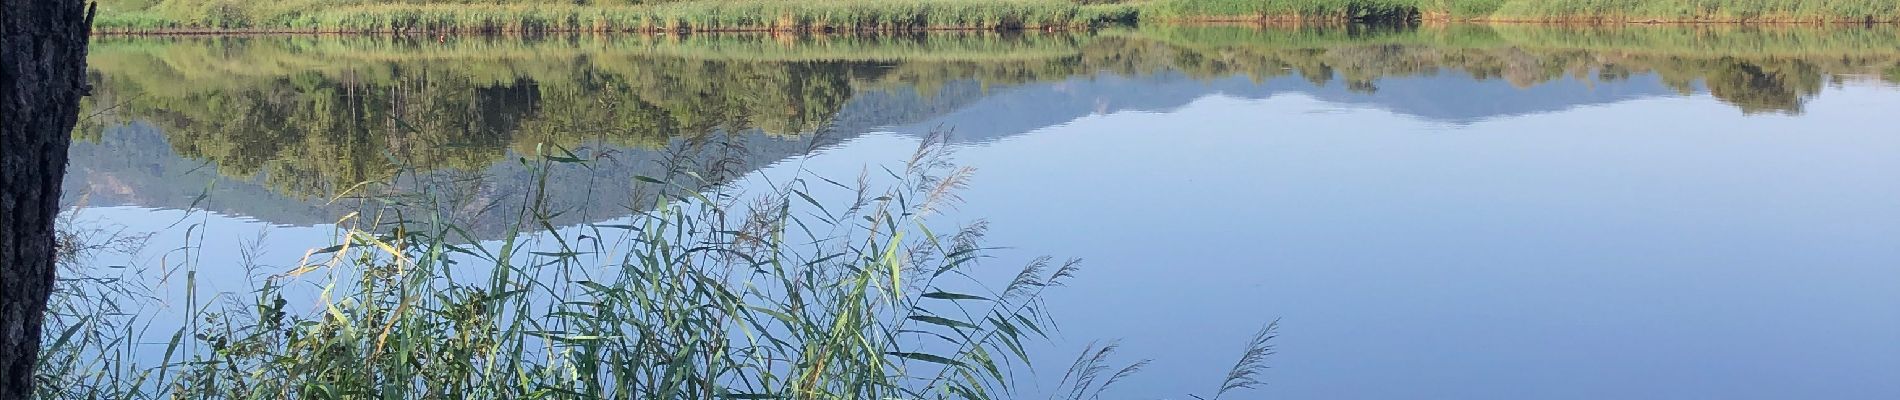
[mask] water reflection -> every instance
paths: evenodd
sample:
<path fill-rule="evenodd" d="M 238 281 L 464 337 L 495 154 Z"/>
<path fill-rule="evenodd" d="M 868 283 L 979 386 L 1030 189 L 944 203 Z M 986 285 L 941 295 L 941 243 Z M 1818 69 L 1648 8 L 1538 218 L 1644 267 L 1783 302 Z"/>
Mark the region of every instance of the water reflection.
<path fill-rule="evenodd" d="M 1153 27 L 1082 34 L 961 34 L 801 37 L 746 35 L 666 37 L 464 38 L 441 42 L 411 38 L 257 37 L 253 38 L 101 39 L 92 54 L 98 96 L 87 101 L 92 116 L 78 130 L 68 190 L 91 193 L 90 202 L 168 208 L 199 206 L 282 224 L 302 225 L 329 221 L 344 212 L 330 200 L 364 182 L 393 181 L 402 170 L 417 170 L 442 182 L 462 182 L 473 201 L 497 202 L 516 180 L 464 178 L 521 174 L 513 159 L 545 145 L 618 154 L 617 163 L 570 180 L 625 183 L 631 175 L 663 175 L 657 154 L 721 149 L 728 154 L 697 156 L 715 183 L 874 129 L 916 133 L 942 126 L 956 129 L 963 140 L 992 140 L 1096 113 L 1173 108 L 1213 93 L 1258 99 L 1292 91 L 1337 103 L 1369 106 L 1453 124 L 1653 96 L 1687 95 L 1703 91 L 1746 113 L 1796 114 L 1831 81 L 1900 77 L 1900 41 L 1891 29 L 1719 28 L 1578 29 L 1541 27 L 1454 26 L 1415 28 L 1339 27 L 1335 28 Z M 577 214 L 605 218 L 615 212 L 605 208 Z"/>

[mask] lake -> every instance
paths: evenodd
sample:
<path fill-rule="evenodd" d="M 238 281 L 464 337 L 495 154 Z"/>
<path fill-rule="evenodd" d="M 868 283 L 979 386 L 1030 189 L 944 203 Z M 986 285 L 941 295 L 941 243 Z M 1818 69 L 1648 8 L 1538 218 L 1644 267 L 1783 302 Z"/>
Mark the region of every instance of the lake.
<path fill-rule="evenodd" d="M 634 177 L 680 175 L 655 161 L 684 146 L 718 154 L 689 163 L 711 191 L 764 192 L 799 174 L 846 181 L 906 162 L 922 140 L 942 135 L 952 163 L 976 171 L 938 218 L 949 225 L 988 223 L 986 270 L 1003 279 L 1037 255 L 1083 259 L 1080 275 L 1045 299 L 1062 330 L 1038 350 L 1029 394 L 1054 383 L 1067 363 L 1091 341 L 1120 340 L 1123 360 L 1154 359 L 1107 398 L 1181 398 L 1212 393 L 1255 331 L 1277 318 L 1280 330 L 1262 388 L 1229 398 L 1545 398 L 1900 399 L 1900 35 L 1900 30 L 1877 28 L 1448 26 L 1152 26 L 1083 33 L 945 33 L 863 36 L 722 35 L 498 37 L 367 37 L 301 36 L 96 38 L 91 56 L 95 89 L 75 136 L 65 195 L 79 225 L 150 237 L 140 251 L 97 255 L 88 262 L 160 272 L 188 262 L 199 276 L 197 292 L 240 292 L 255 277 L 293 269 L 308 250 L 331 245 L 338 221 L 361 209 L 342 199 L 370 184 L 456 192 L 469 202 L 436 209 L 466 219 L 471 240 L 505 240 L 511 232 L 487 210 L 517 207 L 520 192 L 546 191 L 557 231 L 617 220 L 638 212 L 619 200 L 647 183 Z M 554 172 L 536 188 L 526 156 L 567 152 L 607 156 L 597 165 Z M 821 204 L 847 198 L 834 191 L 816 194 Z"/>

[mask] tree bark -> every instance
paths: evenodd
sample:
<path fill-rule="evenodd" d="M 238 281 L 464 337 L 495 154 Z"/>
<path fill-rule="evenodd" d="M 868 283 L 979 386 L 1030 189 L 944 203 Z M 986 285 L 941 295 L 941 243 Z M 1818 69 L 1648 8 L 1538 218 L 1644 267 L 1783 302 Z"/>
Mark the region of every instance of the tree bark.
<path fill-rule="evenodd" d="M 92 12 L 79 0 L 0 0 L 0 63 L 0 400 L 22 400 L 31 397 L 47 301 L 54 284 L 55 266 L 54 225 L 72 130 L 77 120 L 79 99 L 90 91 L 86 83 L 86 50 Z"/>

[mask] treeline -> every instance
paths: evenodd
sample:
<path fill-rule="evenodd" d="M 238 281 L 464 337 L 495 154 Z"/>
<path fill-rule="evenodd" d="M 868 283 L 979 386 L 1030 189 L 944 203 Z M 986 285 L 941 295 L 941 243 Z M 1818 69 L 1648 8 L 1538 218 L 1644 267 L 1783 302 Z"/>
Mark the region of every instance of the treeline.
<path fill-rule="evenodd" d="M 1670 22 L 1865 23 L 1900 23 L 1900 2 L 1885 0 L 1344 0 L 474 0 L 106 0 L 95 25 L 102 32 L 253 31 L 290 32 L 440 32 L 773 31 L 850 31 L 1075 29 L 1141 22 L 1192 21 L 1463 21 L 1623 23 Z"/>

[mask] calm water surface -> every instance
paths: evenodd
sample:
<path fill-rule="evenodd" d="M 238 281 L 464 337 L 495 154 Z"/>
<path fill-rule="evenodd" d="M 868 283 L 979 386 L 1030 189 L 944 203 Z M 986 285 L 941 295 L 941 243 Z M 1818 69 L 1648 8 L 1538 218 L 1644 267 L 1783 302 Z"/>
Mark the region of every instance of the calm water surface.
<path fill-rule="evenodd" d="M 661 175 L 652 160 L 686 142 L 717 136 L 737 163 L 717 165 L 716 182 L 743 192 L 801 172 L 843 179 L 902 160 L 931 132 L 950 131 L 955 161 L 979 171 L 946 222 L 989 221 L 998 277 L 1037 254 L 1084 258 L 1083 276 L 1049 298 L 1064 329 L 1037 362 L 1061 366 L 1091 340 L 1122 339 L 1124 356 L 1154 358 L 1154 364 L 1114 392 L 1117 398 L 1179 398 L 1212 392 L 1252 331 L 1278 317 L 1284 325 L 1266 387 L 1247 398 L 1801 398 L 1900 399 L 1900 201 L 1900 35 L 1889 29 L 1637 28 L 1609 30 L 1503 27 L 1279 29 L 1150 27 L 1071 35 L 947 35 L 805 38 L 730 36 L 422 40 L 324 37 L 100 39 L 91 62 L 99 91 L 79 132 L 65 186 L 82 222 L 156 234 L 141 253 L 96 259 L 105 264 L 171 265 L 192 245 L 210 290 L 242 288 L 246 268 L 277 272 L 332 237 L 331 224 L 350 210 L 329 200 L 359 182 L 391 179 L 403 167 L 466 179 L 468 196 L 504 204 L 527 172 L 514 160 L 542 143 L 617 155 L 597 169 L 555 176 L 552 196 L 575 225 L 623 217 L 629 212 L 586 199 L 629 187 L 631 175 Z"/>

